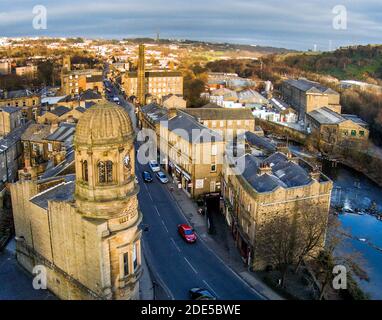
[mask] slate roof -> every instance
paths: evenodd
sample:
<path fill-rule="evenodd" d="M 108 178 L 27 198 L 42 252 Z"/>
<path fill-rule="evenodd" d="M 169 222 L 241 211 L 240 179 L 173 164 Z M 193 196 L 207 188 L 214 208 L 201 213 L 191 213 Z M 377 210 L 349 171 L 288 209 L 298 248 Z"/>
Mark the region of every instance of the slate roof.
<path fill-rule="evenodd" d="M 70 147 L 67 151 L 65 159 L 60 163 L 55 166 L 52 165 L 52 163 L 49 163 L 46 169 L 42 175 L 41 175 L 40 179 L 45 179 L 58 176 L 59 175 L 66 169 L 72 165 L 74 164 L 75 157 L 75 153 L 73 147 Z"/>
<path fill-rule="evenodd" d="M 19 141 L 24 133 L 31 124 L 31 120 L 29 122 L 13 130 L 7 135 L 1 139 L 0 140 L 0 153 L 1 153 L 7 150 L 13 145 Z"/>
<path fill-rule="evenodd" d="M 326 107 L 322 107 L 324 108 L 317 109 L 312 111 L 308 113 L 309 116 L 315 120 L 320 124 L 338 124 L 346 120 L 342 115 L 337 113 Z"/>
<path fill-rule="evenodd" d="M 43 142 L 43 140 L 47 138 L 46 137 L 50 135 L 50 127 L 49 125 L 41 124 L 31 124 L 25 131 L 22 135 L 20 139 L 25 140 L 36 142 Z"/>
<path fill-rule="evenodd" d="M 68 182 L 63 182 L 57 185 L 38 194 L 31 198 L 30 201 L 41 208 L 48 210 L 48 201 L 70 201 L 74 200 L 75 183 L 73 180 Z"/>
<path fill-rule="evenodd" d="M 336 94 L 338 95 L 339 93 L 317 82 L 312 81 L 305 79 L 299 79 L 297 80 L 293 79 L 289 79 L 285 81 L 285 82 L 297 88 L 302 91 L 307 92 L 327 93 L 332 94 Z"/>
<path fill-rule="evenodd" d="M 184 139 L 192 143 L 214 142 L 218 142 L 223 141 L 222 136 L 218 133 L 202 125 L 193 117 L 186 113 L 182 111 L 178 111 L 178 115 L 168 120 L 168 130 L 171 131 L 179 130 L 178 134 Z"/>
<path fill-rule="evenodd" d="M 369 124 L 356 115 L 348 114 L 342 114 L 342 118 L 343 116 L 345 119 L 353 121 L 355 123 L 356 123 L 361 126 L 367 128 L 369 127 Z"/>
<path fill-rule="evenodd" d="M 141 108 L 141 112 L 145 114 L 149 119 L 155 123 L 158 123 L 163 120 L 167 120 L 168 116 L 168 109 L 164 108 L 157 104 L 158 103 L 153 102 Z"/>
<path fill-rule="evenodd" d="M 80 96 L 80 100 L 82 101 L 89 100 L 97 100 L 102 99 L 102 95 L 99 93 L 89 89 L 89 90 L 84 91 Z"/>
<path fill-rule="evenodd" d="M 7 97 L 3 96 L 0 98 L 5 99 L 14 99 L 19 98 L 28 97 L 36 95 L 32 91 L 25 89 L 21 90 L 17 90 L 9 91 L 7 93 Z M 3 94 L 4 96 L 4 93 Z"/>
<path fill-rule="evenodd" d="M 67 107 L 63 106 L 59 106 L 57 107 L 53 110 L 52 110 L 49 112 L 59 117 L 70 111 L 71 111 L 71 109 Z"/>
<path fill-rule="evenodd" d="M 236 162 L 239 167 L 244 165 L 242 175 L 245 180 L 259 193 L 271 192 L 280 187 L 285 188 L 301 187 L 307 185 L 313 181 L 308 170 L 288 159 L 287 156 L 279 152 L 277 152 L 265 159 L 264 159 L 248 154 L 244 155 L 244 161 L 238 161 Z M 271 168 L 271 172 L 262 174 L 259 174 L 259 169 L 262 164 L 268 164 Z"/>
<path fill-rule="evenodd" d="M 53 141 L 57 141 L 62 142 L 67 141 L 73 139 L 73 138 L 75 131 L 75 125 L 73 124 L 61 123 L 57 129 L 51 134 L 46 137 L 46 140 Z"/>
<path fill-rule="evenodd" d="M 13 113 L 22 111 L 21 110 L 21 109 L 16 107 L 8 106 L 3 106 L 1 107 L 0 108 L 0 112 L 4 112 L 12 114 Z"/>
<path fill-rule="evenodd" d="M 199 118 L 202 120 L 255 120 L 251 110 L 247 109 L 237 108 L 201 108 L 188 108 L 183 111 L 197 118 Z"/>
<path fill-rule="evenodd" d="M 277 149 L 276 145 L 268 140 L 269 139 L 256 135 L 255 133 L 248 131 L 246 133 L 245 131 L 245 136 L 246 140 L 248 143 L 250 145 L 269 152 L 275 152 Z"/>

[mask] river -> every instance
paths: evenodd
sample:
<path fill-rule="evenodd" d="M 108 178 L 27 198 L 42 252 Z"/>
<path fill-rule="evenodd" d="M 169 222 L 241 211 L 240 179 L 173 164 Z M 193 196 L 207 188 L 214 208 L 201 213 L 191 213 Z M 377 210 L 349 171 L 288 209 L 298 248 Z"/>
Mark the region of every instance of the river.
<path fill-rule="evenodd" d="M 377 220 L 376 217 L 368 215 L 349 214 L 340 215 L 339 218 L 343 226 L 355 239 L 348 239 L 351 248 L 361 253 L 363 257 L 363 268 L 367 271 L 370 281 L 359 281 L 361 288 L 370 295 L 371 299 L 382 299 L 382 252 L 373 247 L 382 248 L 382 221 Z M 323 172 L 334 181 L 334 188 L 332 194 L 332 205 L 344 205 L 349 208 L 355 209 L 356 208 L 364 209 L 369 208 L 373 201 L 376 203 L 378 211 L 382 212 L 382 188 L 362 174 L 352 169 L 341 165 L 333 169 L 329 163 L 323 164 Z M 361 241 L 356 239 L 364 239 Z"/>

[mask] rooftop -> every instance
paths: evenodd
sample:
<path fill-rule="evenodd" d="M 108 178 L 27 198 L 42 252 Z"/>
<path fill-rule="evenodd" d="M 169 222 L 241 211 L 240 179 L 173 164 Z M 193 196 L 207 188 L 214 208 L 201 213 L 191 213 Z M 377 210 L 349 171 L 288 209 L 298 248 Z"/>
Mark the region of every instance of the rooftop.
<path fill-rule="evenodd" d="M 223 141 L 222 136 L 218 133 L 202 125 L 193 117 L 186 113 L 182 111 L 178 111 L 178 115 L 168 120 L 168 131 L 176 131 L 176 133 L 184 139 L 190 142 L 190 143 L 217 142 Z"/>
<path fill-rule="evenodd" d="M 75 183 L 74 181 L 65 181 L 36 195 L 30 199 L 30 201 L 41 208 L 47 210 L 49 201 L 71 201 L 74 199 Z"/>
<path fill-rule="evenodd" d="M 336 94 L 338 95 L 339 93 L 317 82 L 312 81 L 305 79 L 301 78 L 297 80 L 293 79 L 289 79 L 285 81 L 287 83 L 294 87 L 295 87 L 302 91 L 306 92 L 325 93 L 332 94 Z"/>
<path fill-rule="evenodd" d="M 244 165 L 242 177 L 259 193 L 271 192 L 280 187 L 287 189 L 288 188 L 300 187 L 308 185 L 313 181 L 308 170 L 289 159 L 284 153 L 276 152 L 267 158 L 263 159 L 250 154 L 243 155 L 245 161 L 238 161 L 236 162 L 239 167 Z M 261 174 L 259 169 L 263 166 L 269 166 L 270 168 L 268 173 Z"/>
<path fill-rule="evenodd" d="M 50 129 L 51 129 L 50 125 L 40 124 L 31 124 L 25 131 L 21 136 L 21 140 L 31 141 L 36 142 L 40 142 L 42 143 L 46 138 L 46 137 L 50 135 Z"/>
<path fill-rule="evenodd" d="M 188 108 L 183 111 L 191 115 L 196 118 L 200 118 L 202 120 L 254 120 L 254 117 L 250 109 L 236 108 L 208 108 L 202 107 L 204 108 Z"/>
<path fill-rule="evenodd" d="M 324 108 L 317 109 L 308 113 L 308 115 L 321 124 L 337 124 L 342 122 L 346 120 L 342 115 L 337 113 L 326 107 L 322 107 Z"/>

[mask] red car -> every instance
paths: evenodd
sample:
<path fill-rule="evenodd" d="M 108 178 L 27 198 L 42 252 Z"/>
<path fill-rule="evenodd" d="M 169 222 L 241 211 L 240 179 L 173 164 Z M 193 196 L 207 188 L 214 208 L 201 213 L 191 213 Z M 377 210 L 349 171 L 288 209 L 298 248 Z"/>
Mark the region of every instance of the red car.
<path fill-rule="evenodd" d="M 181 236 L 185 241 L 189 243 L 193 243 L 195 242 L 197 238 L 195 233 L 191 226 L 190 226 L 186 224 L 180 224 L 182 225 L 178 225 L 178 231 Z"/>

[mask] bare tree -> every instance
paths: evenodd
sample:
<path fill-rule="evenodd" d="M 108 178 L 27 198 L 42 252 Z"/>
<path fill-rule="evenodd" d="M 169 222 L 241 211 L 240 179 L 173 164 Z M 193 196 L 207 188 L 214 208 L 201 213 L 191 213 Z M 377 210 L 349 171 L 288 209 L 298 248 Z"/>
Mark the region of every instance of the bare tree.
<path fill-rule="evenodd" d="M 340 223 L 336 217 L 330 216 L 328 227 L 328 235 L 325 247 L 318 256 L 315 261 L 317 270 L 316 275 L 320 284 L 319 293 L 319 298 L 320 300 L 324 299 L 330 289 L 330 285 L 333 279 L 333 268 L 337 265 L 342 265 L 346 267 L 348 271 L 348 288 L 353 291 L 360 291 L 357 285 L 351 276 L 352 273 L 361 279 L 368 281 L 369 279 L 367 273 L 362 267 L 363 261 L 361 255 L 357 252 L 345 254 L 340 254 L 339 249 L 344 243 L 349 236 L 342 228 Z M 363 298 L 368 298 L 362 291 L 358 294 Z"/>
<path fill-rule="evenodd" d="M 296 223 L 297 221 L 296 217 L 291 218 L 286 215 L 276 215 L 275 217 L 265 222 L 258 228 L 256 240 L 256 253 L 265 264 L 277 267 L 281 274 L 281 286 L 284 287 L 289 266 L 294 264 L 297 260 L 295 248 Z"/>

